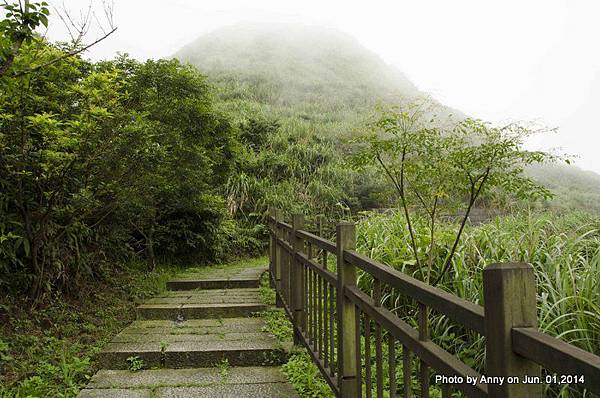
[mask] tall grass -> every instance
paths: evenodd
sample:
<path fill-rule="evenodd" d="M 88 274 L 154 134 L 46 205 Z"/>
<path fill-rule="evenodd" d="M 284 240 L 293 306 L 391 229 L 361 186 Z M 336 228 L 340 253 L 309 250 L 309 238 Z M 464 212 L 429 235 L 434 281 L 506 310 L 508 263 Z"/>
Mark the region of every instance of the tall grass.
<path fill-rule="evenodd" d="M 438 287 L 472 302 L 480 303 L 483 296 L 482 270 L 494 262 L 528 262 L 533 266 L 536 276 L 539 325 L 542 331 L 593 353 L 600 354 L 600 233 L 600 219 L 585 213 L 574 212 L 565 214 L 527 212 L 498 218 L 478 226 L 468 226 L 452 263 L 452 272 L 444 278 Z M 358 224 L 357 249 L 361 252 L 379 261 L 422 280 L 423 270 L 415 267 L 409 244 L 406 222 L 400 213 L 384 214 L 364 213 Z M 441 315 L 433 313 L 430 321 L 433 340 L 479 371 L 484 369 L 484 338 L 458 325 Z M 434 275 L 441 270 L 445 255 L 449 250 L 456 224 L 449 222 L 442 225 L 436 233 L 436 240 L 439 245 L 435 250 Z M 388 296 L 388 306 L 394 307 L 408 322 L 415 322 L 410 308 L 414 303 L 392 291 Z M 419 255 L 425 256 L 429 241 L 424 222 L 417 220 L 416 224 Z M 577 392 L 564 387 L 546 386 L 547 396 L 579 396 Z M 363 274 L 359 283 L 362 289 L 370 290 L 370 278 Z"/>

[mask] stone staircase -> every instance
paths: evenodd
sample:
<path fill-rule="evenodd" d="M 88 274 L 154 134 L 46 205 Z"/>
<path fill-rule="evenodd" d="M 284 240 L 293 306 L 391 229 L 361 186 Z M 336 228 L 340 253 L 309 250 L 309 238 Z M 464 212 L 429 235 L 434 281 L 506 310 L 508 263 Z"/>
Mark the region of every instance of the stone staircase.
<path fill-rule="evenodd" d="M 228 274 L 218 273 L 208 278 L 197 279 L 191 275 L 167 283 L 168 292 L 147 301 L 138 307 L 138 319 L 116 336 L 99 355 L 100 370 L 80 394 L 79 398 L 171 398 L 204 397 L 298 397 L 278 367 L 286 361 L 291 344 L 281 343 L 273 336 L 263 331 L 265 322 L 255 314 L 268 308 L 261 300 L 259 292 L 259 280 L 264 268 L 253 267 L 235 271 Z M 143 370 L 131 371 L 133 365 L 143 366 Z"/>

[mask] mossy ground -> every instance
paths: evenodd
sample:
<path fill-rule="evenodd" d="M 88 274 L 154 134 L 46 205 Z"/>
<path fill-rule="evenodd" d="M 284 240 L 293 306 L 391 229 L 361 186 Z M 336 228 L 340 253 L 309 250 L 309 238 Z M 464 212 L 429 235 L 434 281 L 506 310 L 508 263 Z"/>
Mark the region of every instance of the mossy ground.
<path fill-rule="evenodd" d="M 265 257 L 248 260 L 238 260 L 221 265 L 185 267 L 181 265 L 160 264 L 154 272 L 147 272 L 142 264 L 129 264 L 79 288 L 72 290 L 83 292 L 77 297 L 55 296 L 42 307 L 32 311 L 26 299 L 0 295 L 0 397 L 75 397 L 93 374 L 99 369 L 95 356 L 118 332 L 135 319 L 136 304 L 165 290 L 166 281 L 180 274 L 208 275 L 216 271 L 230 272 L 251 266 L 266 265 Z"/>

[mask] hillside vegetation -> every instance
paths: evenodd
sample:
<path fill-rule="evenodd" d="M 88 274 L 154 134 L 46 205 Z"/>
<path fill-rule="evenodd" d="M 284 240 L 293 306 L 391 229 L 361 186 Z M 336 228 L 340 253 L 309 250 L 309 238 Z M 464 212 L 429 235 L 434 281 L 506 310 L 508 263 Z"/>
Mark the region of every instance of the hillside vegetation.
<path fill-rule="evenodd" d="M 384 64 L 379 57 L 360 46 L 356 40 L 336 31 L 323 28 L 310 28 L 291 25 L 254 25 L 248 24 L 225 28 L 201 37 L 176 53 L 175 57 L 196 66 L 221 88 L 222 98 L 227 102 L 242 104 L 246 100 L 283 111 L 287 109 L 305 120 L 316 122 L 324 129 L 332 127 L 322 123 L 330 118 L 337 118 L 339 122 L 347 122 L 338 114 L 359 109 L 371 110 L 377 100 L 419 95 L 418 89 L 397 70 Z M 341 131 L 329 131 L 330 135 Z"/>
<path fill-rule="evenodd" d="M 273 127 L 247 162 L 238 163 L 238 176 L 244 175 L 244 182 L 227 189 L 229 199 L 241 213 L 260 214 L 270 205 L 285 209 L 286 213 L 326 214 L 331 221 L 360 215 L 358 250 L 419 279 L 437 283 L 439 287 L 477 303 L 482 295 L 481 269 L 496 261 L 523 261 L 533 263 L 537 276 L 541 329 L 595 353 L 599 348 L 598 290 L 593 286 L 599 272 L 598 217 L 586 212 L 599 212 L 600 176 L 561 162 L 544 163 L 542 154 L 521 152 L 520 162 L 497 165 L 501 174 L 473 200 L 476 207 L 497 209 L 501 213 L 511 213 L 478 226 L 460 225 L 468 190 L 460 192 L 468 178 L 458 177 L 453 161 L 465 155 L 464 147 L 454 148 L 458 136 L 466 131 L 478 143 L 494 148 L 514 145 L 518 148 L 527 132 L 519 126 L 496 129 L 484 123 L 470 122 L 464 114 L 439 104 L 417 89 L 407 78 L 351 38 L 335 31 L 302 26 L 244 25 L 225 28 L 203 36 L 174 54 L 178 59 L 195 65 L 217 87 L 219 108 L 229 113 L 242 125 L 255 125 L 255 119 L 268 119 Z M 483 340 L 443 317 L 434 319 L 436 341 L 478 370 L 483 366 Z M 404 166 L 411 177 L 423 181 L 403 193 L 389 173 L 399 175 Z M 546 396 L 580 396 L 567 386 L 546 386 Z M 387 214 L 363 213 L 364 209 L 394 207 L 405 200 L 409 206 Z M 419 161 L 395 164 L 401 153 L 392 148 L 407 148 Z M 286 158 L 287 173 L 268 161 L 273 157 Z M 385 161 L 363 162 L 372 148 L 371 155 L 388 154 Z M 459 217 L 439 221 L 441 208 Z M 402 127 L 418 119 L 417 135 Z M 369 292 L 372 282 L 365 274 L 360 287 Z M 503 143 L 492 138 L 506 135 L 516 140 Z M 486 171 L 485 155 L 474 168 Z M 395 308 L 409 304 L 399 301 L 385 304 Z M 400 110 L 389 112 L 388 104 L 400 104 Z M 431 138 L 435 144 L 420 141 L 419 135 Z M 549 209 L 560 213 L 542 214 Z M 406 104 L 416 103 L 418 111 Z M 384 111 L 374 112 L 378 106 Z"/>
<path fill-rule="evenodd" d="M 198 264 L 205 267 L 233 256 L 264 254 L 268 242 L 265 221 L 268 207 L 283 208 L 287 219 L 293 213 L 305 213 L 312 228 L 320 218 L 326 238 L 340 219 L 358 222 L 360 251 L 442 289 L 476 302 L 481 295 L 481 269 L 493 261 L 528 261 L 536 267 L 541 328 L 592 352 L 599 348 L 598 283 L 600 251 L 597 214 L 570 209 L 598 210 L 598 176 L 567 166 L 546 165 L 560 159 L 548 153 L 524 150 L 523 142 L 532 132 L 518 124 L 499 127 L 467 117 L 424 96 L 404 75 L 342 33 L 322 28 L 281 25 L 244 25 L 216 30 L 181 49 L 172 59 L 137 61 L 123 55 L 101 63 L 87 60 L 70 45 L 50 42 L 35 31 L 48 23 L 49 5 L 35 2 L 3 4 L 7 16 L 0 24 L 0 289 L 0 397 L 75 396 L 93 368 L 93 355 L 131 315 L 131 300 L 156 292 L 175 268 Z M 447 321 L 438 318 L 437 334 L 447 348 L 478 369 L 484 354 L 482 341 Z M 469 212 L 479 206 L 510 214 L 478 226 L 468 223 Z M 298 382 L 315 369 L 299 359 L 286 370 Z M 550 386 L 548 396 L 582 396 L 566 387 Z M 372 281 L 362 275 L 361 287 L 368 292 Z M 559 195 L 551 203 L 549 187 Z M 319 394 L 307 387 L 306 396 Z"/>
<path fill-rule="evenodd" d="M 545 185 L 555 193 L 555 198 L 547 203 L 549 206 L 564 210 L 581 209 L 587 210 L 600 215 L 600 175 L 594 172 L 580 169 L 576 166 L 563 164 L 557 164 L 550 167 L 530 167 L 526 172 Z"/>
<path fill-rule="evenodd" d="M 351 149 L 339 143 L 364 133 L 367 124 L 372 118 L 374 106 L 387 103 L 404 104 L 415 100 L 428 102 L 428 115 L 436 117 L 436 123 L 448 125 L 466 117 L 462 112 L 443 106 L 421 91 L 396 68 L 387 64 L 378 56 L 362 46 L 356 39 L 332 29 L 299 25 L 277 24 L 252 24 L 248 23 L 222 28 L 202 36 L 175 53 L 174 57 L 194 65 L 217 86 L 220 106 L 241 122 L 258 117 L 276 119 L 280 126 L 283 138 L 291 134 L 296 139 L 316 136 L 334 144 L 342 157 Z M 566 209 L 577 208 L 598 212 L 600 200 L 600 177 L 597 173 L 583 171 L 570 164 L 531 166 L 527 173 L 554 192 L 556 198 L 546 202 L 546 206 Z M 377 205 L 364 197 L 374 195 L 365 191 L 365 180 L 360 180 L 361 187 L 354 189 L 354 198 L 346 197 L 346 204 L 352 205 L 354 200 L 362 195 L 363 205 Z"/>

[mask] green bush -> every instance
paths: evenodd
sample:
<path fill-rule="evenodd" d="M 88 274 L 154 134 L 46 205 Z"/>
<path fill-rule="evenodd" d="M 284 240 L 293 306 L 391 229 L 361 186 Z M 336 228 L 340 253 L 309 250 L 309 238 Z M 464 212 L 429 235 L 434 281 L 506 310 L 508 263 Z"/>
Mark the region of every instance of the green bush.
<path fill-rule="evenodd" d="M 223 237 L 230 219 L 219 187 L 231 172 L 238 145 L 236 131 L 227 119 L 213 109 L 210 87 L 197 71 L 174 60 L 138 62 L 126 57 L 94 64 L 73 56 L 62 62 L 52 64 L 33 74 L 16 77 L 11 75 L 0 76 L 0 84 L 3 94 L 0 98 L 0 283 L 17 292 L 26 292 L 36 304 L 48 299 L 54 290 L 77 289 L 73 282 L 101 274 L 105 264 L 142 254 L 152 268 L 158 255 L 193 255 L 204 262 L 215 261 L 228 253 L 231 244 Z M 15 61 L 15 68 L 26 68 L 33 62 L 48 61 L 64 55 L 64 51 L 40 38 L 22 47 Z"/>

